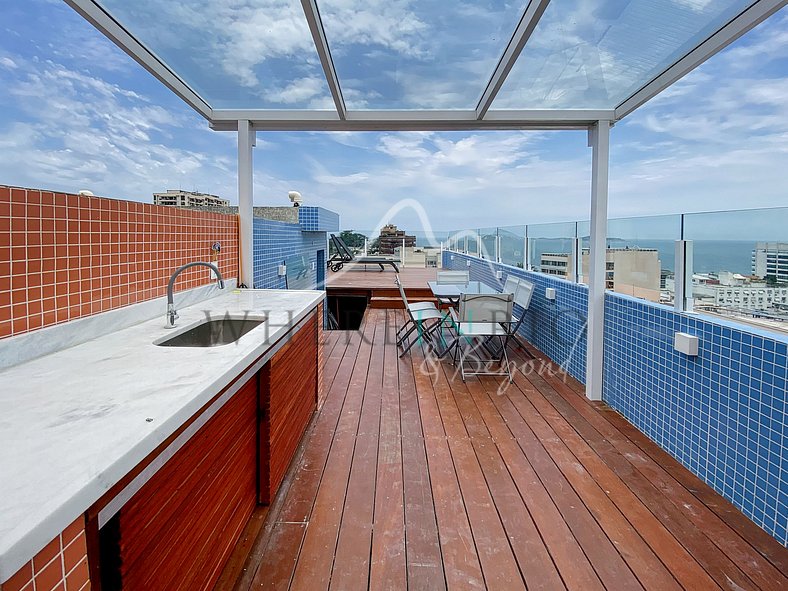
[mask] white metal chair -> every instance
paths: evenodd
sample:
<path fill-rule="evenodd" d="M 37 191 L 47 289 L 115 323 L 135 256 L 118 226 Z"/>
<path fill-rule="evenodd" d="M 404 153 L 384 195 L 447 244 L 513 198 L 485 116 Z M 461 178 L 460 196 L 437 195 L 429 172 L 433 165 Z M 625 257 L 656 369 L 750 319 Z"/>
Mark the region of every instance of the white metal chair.
<path fill-rule="evenodd" d="M 434 331 L 440 328 L 443 323 L 445 316 L 431 302 L 421 302 L 410 304 L 407 299 L 404 287 L 398 277 L 394 280 L 398 286 L 405 309 L 406 322 L 396 333 L 398 347 L 403 347 L 400 357 L 407 353 L 414 344 L 422 337 L 431 345 L 431 336 Z M 414 331 L 418 331 L 418 337 L 407 342 L 409 337 Z"/>
<path fill-rule="evenodd" d="M 505 343 L 509 335 L 509 328 L 514 298 L 513 293 L 487 294 L 461 294 L 458 312 L 451 311 L 457 335 L 455 342 L 454 361 L 456 365 L 458 358 L 463 382 L 468 375 L 494 375 L 507 376 L 511 383 L 512 379 Z M 500 343 L 501 351 L 498 359 L 483 359 L 479 353 L 486 341 L 497 338 Z M 488 370 L 489 361 L 498 361 L 503 368 L 500 372 Z M 475 366 L 470 370 L 465 370 L 469 359 Z M 463 343 L 469 344 L 471 348 L 465 347 Z"/>
<path fill-rule="evenodd" d="M 439 284 L 453 284 L 468 285 L 470 273 L 466 271 L 438 271 L 436 278 L 436 282 Z"/>
<path fill-rule="evenodd" d="M 470 278 L 470 273 L 467 271 L 438 271 L 436 278 L 436 284 L 463 285 L 468 285 Z M 458 298 L 446 297 L 438 297 L 437 299 L 440 305 L 456 306 Z"/>
<path fill-rule="evenodd" d="M 521 310 L 518 315 L 514 309 L 510 320 L 505 326 L 509 333 L 504 345 L 508 345 L 510 340 L 514 340 L 529 357 L 533 357 L 529 351 L 518 340 L 517 333 L 525 318 L 526 313 L 529 307 L 535 286 L 532 282 L 509 275 L 506 281 L 503 289 L 504 293 L 513 293 L 513 301 Z"/>

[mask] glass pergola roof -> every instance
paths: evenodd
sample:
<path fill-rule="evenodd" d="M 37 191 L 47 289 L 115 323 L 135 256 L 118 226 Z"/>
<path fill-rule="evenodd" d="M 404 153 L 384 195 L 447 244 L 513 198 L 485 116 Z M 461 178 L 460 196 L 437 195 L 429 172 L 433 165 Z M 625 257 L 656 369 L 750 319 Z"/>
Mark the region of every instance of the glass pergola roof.
<path fill-rule="evenodd" d="M 584 127 L 598 119 L 619 120 L 783 6 L 788 0 L 457 0 L 197 0 L 66 0 L 69 4 L 209 120 L 216 129 L 231 129 L 238 119 L 253 121 L 256 129 L 432 129 Z"/>

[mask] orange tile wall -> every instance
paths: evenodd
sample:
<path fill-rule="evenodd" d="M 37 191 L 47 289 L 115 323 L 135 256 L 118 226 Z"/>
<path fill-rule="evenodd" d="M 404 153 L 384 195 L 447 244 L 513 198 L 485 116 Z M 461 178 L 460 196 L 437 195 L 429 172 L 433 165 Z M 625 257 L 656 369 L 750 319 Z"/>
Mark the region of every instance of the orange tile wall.
<path fill-rule="evenodd" d="M 88 591 L 90 587 L 85 532 L 84 517 L 80 516 L 59 535 L 42 549 L 39 553 L 8 580 L 0 585 L 0 591 Z"/>
<path fill-rule="evenodd" d="M 199 260 L 216 262 L 225 278 L 238 278 L 238 216 L 126 201 L 4 186 L 0 186 L 0 339 L 165 295 L 167 282 L 173 270 L 182 264 Z M 206 268 L 189 269 L 178 277 L 177 290 L 192 288 L 211 282 Z M 218 259 L 213 256 L 210 247 L 216 240 L 222 244 Z"/>

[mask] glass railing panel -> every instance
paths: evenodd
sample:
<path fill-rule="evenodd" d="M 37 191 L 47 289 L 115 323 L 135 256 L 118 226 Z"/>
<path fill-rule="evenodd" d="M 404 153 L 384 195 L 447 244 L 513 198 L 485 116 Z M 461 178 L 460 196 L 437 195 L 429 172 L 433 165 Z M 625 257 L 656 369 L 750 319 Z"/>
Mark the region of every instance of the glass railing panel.
<path fill-rule="evenodd" d="M 665 215 L 645 217 L 612 219 L 608 221 L 605 279 L 607 289 L 655 302 L 673 305 L 674 279 L 675 241 L 681 238 L 681 215 Z M 588 237 L 583 235 L 583 259 L 581 275 L 586 282 L 589 270 Z"/>
<path fill-rule="evenodd" d="M 574 261 L 574 241 L 576 234 L 576 222 L 562 222 L 561 223 L 531 224 L 527 226 L 529 266 L 531 270 L 544 273 L 558 278 L 567 279 L 571 278 Z"/>
<path fill-rule="evenodd" d="M 478 230 L 474 229 L 464 231 L 466 235 L 466 252 L 471 255 L 478 256 L 479 249 L 478 240 Z"/>
<path fill-rule="evenodd" d="M 692 241 L 693 265 L 693 306 L 695 311 L 720 316 L 777 331 L 788 332 L 788 207 L 752 210 L 685 214 L 684 219 L 684 238 Z"/>
<path fill-rule="evenodd" d="M 463 253 L 471 252 L 471 254 L 476 254 L 475 240 L 473 239 L 476 235 L 476 230 L 453 230 L 450 235 L 449 239 L 454 247 L 452 250 Z M 472 251 L 468 250 L 473 247 Z"/>
<path fill-rule="evenodd" d="M 479 230 L 480 250 L 481 257 L 486 260 L 497 261 L 497 228 L 492 228 L 483 228 Z"/>
<path fill-rule="evenodd" d="M 525 259 L 525 225 L 518 226 L 507 226 L 498 228 L 500 255 L 501 262 L 515 267 L 524 268 Z"/>

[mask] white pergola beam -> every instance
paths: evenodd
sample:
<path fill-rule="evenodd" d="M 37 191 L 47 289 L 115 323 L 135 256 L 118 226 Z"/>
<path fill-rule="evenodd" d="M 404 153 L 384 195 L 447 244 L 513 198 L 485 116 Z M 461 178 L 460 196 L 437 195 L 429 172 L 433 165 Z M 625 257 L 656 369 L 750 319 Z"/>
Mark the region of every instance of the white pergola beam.
<path fill-rule="evenodd" d="M 476 116 L 478 120 L 485 117 L 500 89 L 542 16 L 550 0 L 531 0 L 526 8 L 512 37 L 509 42 L 488 82 L 476 108 Z"/>
<path fill-rule="evenodd" d="M 343 120 L 346 118 L 347 111 L 339 82 L 329 48 L 316 0 L 302 0 L 301 2 L 304 12 L 324 73 L 325 77 L 336 107 L 339 118 Z"/>
<path fill-rule="evenodd" d="M 418 111 L 348 111 L 346 120 L 342 120 L 332 111 L 222 110 L 214 110 L 211 126 L 216 131 L 236 131 L 237 120 L 248 120 L 253 122 L 255 128 L 259 130 L 299 131 L 409 131 L 418 130 L 441 131 L 445 130 L 516 129 L 552 130 L 557 129 L 586 129 L 600 119 L 613 119 L 613 110 L 548 110 L 523 110 L 489 111 L 484 119 L 478 120 L 474 110 Z"/>
<path fill-rule="evenodd" d="M 786 5 L 788 0 L 759 0 L 673 65 L 616 107 L 615 112 L 615 119 L 620 120 L 676 82 L 684 76 Z"/>
<path fill-rule="evenodd" d="M 66 0 L 64 1 L 127 54 L 205 118 L 211 120 L 211 109 L 208 103 L 171 70 L 163 61 L 140 42 L 103 9 L 92 0 Z"/>
<path fill-rule="evenodd" d="M 239 282 L 250 288 L 254 288 L 253 212 L 253 150 L 256 132 L 248 120 L 238 120 L 237 124 L 238 142 L 238 190 L 239 212 L 239 249 L 240 253 L 239 270 Z"/>
<path fill-rule="evenodd" d="M 610 121 L 601 120 L 589 130 L 589 143 L 592 148 L 592 173 L 590 227 L 590 258 L 588 308 L 585 395 L 592 400 L 602 400 L 604 321 L 606 263 L 606 246 L 610 129 Z"/>

